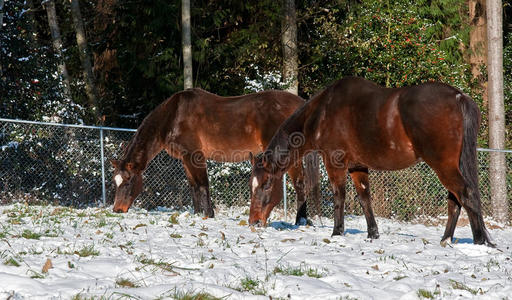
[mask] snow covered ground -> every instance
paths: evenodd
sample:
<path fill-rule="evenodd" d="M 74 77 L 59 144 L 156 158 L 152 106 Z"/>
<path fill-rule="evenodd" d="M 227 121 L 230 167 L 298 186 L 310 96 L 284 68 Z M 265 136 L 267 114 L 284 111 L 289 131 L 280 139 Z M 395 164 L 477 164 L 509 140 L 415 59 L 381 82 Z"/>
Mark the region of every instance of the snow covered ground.
<path fill-rule="evenodd" d="M 367 240 L 364 217 L 346 217 L 346 236 L 331 238 L 332 220 L 323 219 L 324 226 L 295 226 L 282 222 L 273 222 L 268 228 L 252 228 L 246 225 L 247 215 L 244 209 L 219 211 L 215 219 L 203 219 L 187 212 L 130 210 L 126 215 L 112 214 L 109 209 L 96 208 L 79 210 L 62 207 L 12 205 L 0 207 L 0 299 L 164 299 L 168 298 L 191 299 L 269 299 L 359 299 L 416 299 L 420 298 L 449 299 L 475 298 L 500 299 L 512 298 L 512 229 L 496 227 L 489 231 L 498 245 L 497 249 L 473 245 L 469 226 L 456 228 L 457 243 L 442 247 L 439 242 L 444 228 L 440 226 L 430 227 L 408 224 L 385 219 L 377 219 L 381 235 L 379 240 Z"/>

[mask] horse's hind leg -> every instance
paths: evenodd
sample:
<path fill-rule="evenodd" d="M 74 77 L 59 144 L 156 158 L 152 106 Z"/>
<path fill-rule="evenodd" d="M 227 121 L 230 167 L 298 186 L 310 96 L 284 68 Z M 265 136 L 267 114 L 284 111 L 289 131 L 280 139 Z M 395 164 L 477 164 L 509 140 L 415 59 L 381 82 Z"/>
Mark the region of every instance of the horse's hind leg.
<path fill-rule="evenodd" d="M 190 185 L 192 190 L 192 197 L 195 213 L 203 212 L 206 217 L 214 218 L 214 213 L 212 204 L 209 193 L 209 186 L 206 165 L 206 161 L 203 156 L 199 155 L 192 156 L 188 155 L 183 158 L 183 164 Z"/>
<path fill-rule="evenodd" d="M 439 167 L 433 167 L 437 174 L 442 184 L 454 195 L 458 202 L 466 211 L 468 215 L 473 235 L 473 240 L 475 244 L 482 244 L 486 243 L 491 246 L 495 245 L 491 241 L 485 226 L 482 214 L 481 205 L 478 195 L 478 187 L 471 187 L 464 179 L 457 166 L 450 167 L 448 163 Z M 443 240 L 447 238 L 446 234 L 453 235 L 451 226 L 454 230 L 457 221 L 454 213 L 447 224 Z"/>
<path fill-rule="evenodd" d="M 451 241 L 453 238 L 454 232 L 460 212 L 461 205 L 458 201 L 456 197 L 453 193 L 449 192 L 448 197 L 448 218 L 446 227 L 445 232 L 442 238 L 442 242 L 444 242 L 449 239 Z"/>
<path fill-rule="evenodd" d="M 368 177 L 368 168 L 352 168 L 354 169 L 349 169 L 349 173 L 355 186 L 358 196 L 360 204 L 361 205 L 366 218 L 368 234 L 368 238 L 376 239 L 379 238 L 378 228 L 375 219 L 372 207 L 371 206 L 371 202 L 370 187 Z"/>
<path fill-rule="evenodd" d="M 297 212 L 295 225 L 305 225 L 308 223 L 307 216 L 307 205 L 305 197 L 304 184 L 304 174 L 303 170 L 302 161 L 300 161 L 289 169 L 288 173 L 292 181 L 294 188 L 296 192 L 297 200 L 296 198 L 297 204 Z"/>

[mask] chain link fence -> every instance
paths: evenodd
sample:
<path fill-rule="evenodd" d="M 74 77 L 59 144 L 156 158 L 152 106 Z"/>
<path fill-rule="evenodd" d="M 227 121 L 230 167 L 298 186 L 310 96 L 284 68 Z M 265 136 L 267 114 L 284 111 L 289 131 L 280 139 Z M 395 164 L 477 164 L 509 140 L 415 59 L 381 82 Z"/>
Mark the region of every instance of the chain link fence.
<path fill-rule="evenodd" d="M 71 205 L 77 207 L 94 206 L 113 203 L 115 187 L 112 181 L 113 168 L 108 160 L 120 158 L 124 149 L 136 130 L 112 128 L 54 124 L 0 119 L 0 204 L 24 201 L 29 203 Z M 447 190 L 442 186 L 434 172 L 423 162 L 412 167 L 399 171 L 388 172 L 370 171 L 370 183 L 374 211 L 377 216 L 408 221 L 434 222 L 446 214 Z M 181 162 L 162 152 L 150 163 L 144 174 L 145 179 L 144 190 L 137 198 L 135 205 L 149 209 L 161 206 L 178 209 L 190 208 L 192 204 L 190 190 Z M 250 162 L 234 163 L 224 163 L 208 162 L 208 169 L 211 197 L 215 205 L 249 207 L 250 193 L 248 184 L 251 167 Z M 492 204 L 490 200 L 489 171 L 489 152 L 484 149 L 478 152 L 480 187 L 484 216 L 492 216 Z M 321 164 L 321 196 L 320 215 L 328 217 L 333 217 L 333 197 L 325 170 Z M 353 183 L 348 179 L 347 189 L 346 214 L 362 214 Z M 286 186 L 287 214 L 292 217 L 295 213 L 295 192 L 289 179 Z M 512 151 L 502 153 L 506 156 L 508 200 L 512 195 Z M 309 216 L 318 213 L 312 203 L 308 203 Z M 509 216 L 512 215 L 512 208 L 509 204 Z"/>

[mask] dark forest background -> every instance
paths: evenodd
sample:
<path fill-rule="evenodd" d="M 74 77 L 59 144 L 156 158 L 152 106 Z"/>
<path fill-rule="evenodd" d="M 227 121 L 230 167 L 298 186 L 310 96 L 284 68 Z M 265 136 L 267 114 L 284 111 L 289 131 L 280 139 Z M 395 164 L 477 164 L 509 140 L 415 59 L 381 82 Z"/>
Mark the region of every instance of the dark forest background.
<path fill-rule="evenodd" d="M 5 0 L 3 12 L 3 25 L 0 31 L 0 117 L 72 123 L 99 124 L 110 126 L 136 128 L 148 112 L 172 94 L 183 89 L 183 72 L 181 26 L 181 1 L 105 0 L 79 2 L 88 52 L 92 65 L 96 101 L 91 102 L 86 87 L 86 80 L 76 36 L 77 28 L 69 0 Z M 479 145 L 487 146 L 486 55 L 486 37 L 480 32 L 485 18 L 485 1 L 448 0 L 392 1 L 371 0 L 367 1 L 314 1 L 296 0 L 298 35 L 299 75 L 299 95 L 308 98 L 331 82 L 347 75 L 361 76 L 390 87 L 410 85 L 432 80 L 445 82 L 460 88 L 478 101 L 484 116 Z M 248 93 L 264 89 L 286 87 L 281 78 L 283 61 L 281 48 L 282 2 L 276 1 L 191 0 L 193 68 L 193 85 L 223 96 Z M 510 1 L 504 1 L 504 59 L 506 123 L 508 134 L 512 126 L 512 6 Z M 48 2 L 53 2 L 62 39 L 62 55 L 55 51 L 48 19 Z M 64 91 L 63 76 L 58 66 L 64 63 L 69 74 L 69 96 Z M 511 136 L 507 134 L 507 148 L 512 147 Z"/>

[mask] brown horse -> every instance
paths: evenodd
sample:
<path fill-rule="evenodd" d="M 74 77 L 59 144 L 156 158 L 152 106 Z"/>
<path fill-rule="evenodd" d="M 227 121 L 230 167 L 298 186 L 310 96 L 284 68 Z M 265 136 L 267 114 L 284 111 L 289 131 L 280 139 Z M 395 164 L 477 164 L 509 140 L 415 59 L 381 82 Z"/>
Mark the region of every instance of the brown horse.
<path fill-rule="evenodd" d="M 353 181 L 366 218 L 369 238 L 378 238 L 379 234 L 371 206 L 370 187 L 368 180 L 368 169 L 385 170 L 400 170 L 423 160 L 435 171 L 441 182 L 449 191 L 447 226 L 442 240 L 452 239 L 461 207 L 467 211 L 472 229 L 474 243 L 493 245 L 484 224 L 479 193 L 477 173 L 476 142 L 480 116 L 478 108 L 472 99 L 457 89 L 442 83 L 427 83 L 416 86 L 397 88 L 383 88 L 362 78 L 347 77 L 334 83 L 314 97 L 285 121 L 276 133 L 262 157 L 255 161 L 251 179 L 254 188 L 249 221 L 253 224 L 259 220 L 265 223 L 269 213 L 276 204 L 269 196 L 278 178 L 301 157 L 313 149 L 318 150 L 324 162 L 335 197 L 333 235 L 344 234 L 345 185 L 348 171 Z"/>
<path fill-rule="evenodd" d="M 240 162 L 248 159 L 251 152 L 262 152 L 266 147 L 279 126 L 298 108 L 304 104 L 303 99 L 290 93 L 282 91 L 268 91 L 236 97 L 221 97 L 200 89 L 190 89 L 175 94 L 155 108 L 143 121 L 127 148 L 121 160 L 111 162 L 115 166 L 114 180 L 117 185 L 114 204 L 114 212 L 126 212 L 142 189 L 143 183 L 142 174 L 148 164 L 161 150 L 165 149 L 169 155 L 182 160 L 186 175 L 192 189 L 193 204 L 195 212 L 202 212 L 208 217 L 213 217 L 214 213 L 209 194 L 206 164 L 207 159 L 223 162 Z M 306 219 L 306 208 L 303 166 L 300 164 L 292 168 L 288 172 L 297 193 L 297 220 Z M 306 169 L 306 177 L 313 176 L 318 170 L 318 166 L 313 166 Z M 274 194 L 279 202 L 282 195 L 282 191 L 277 190 Z"/>

